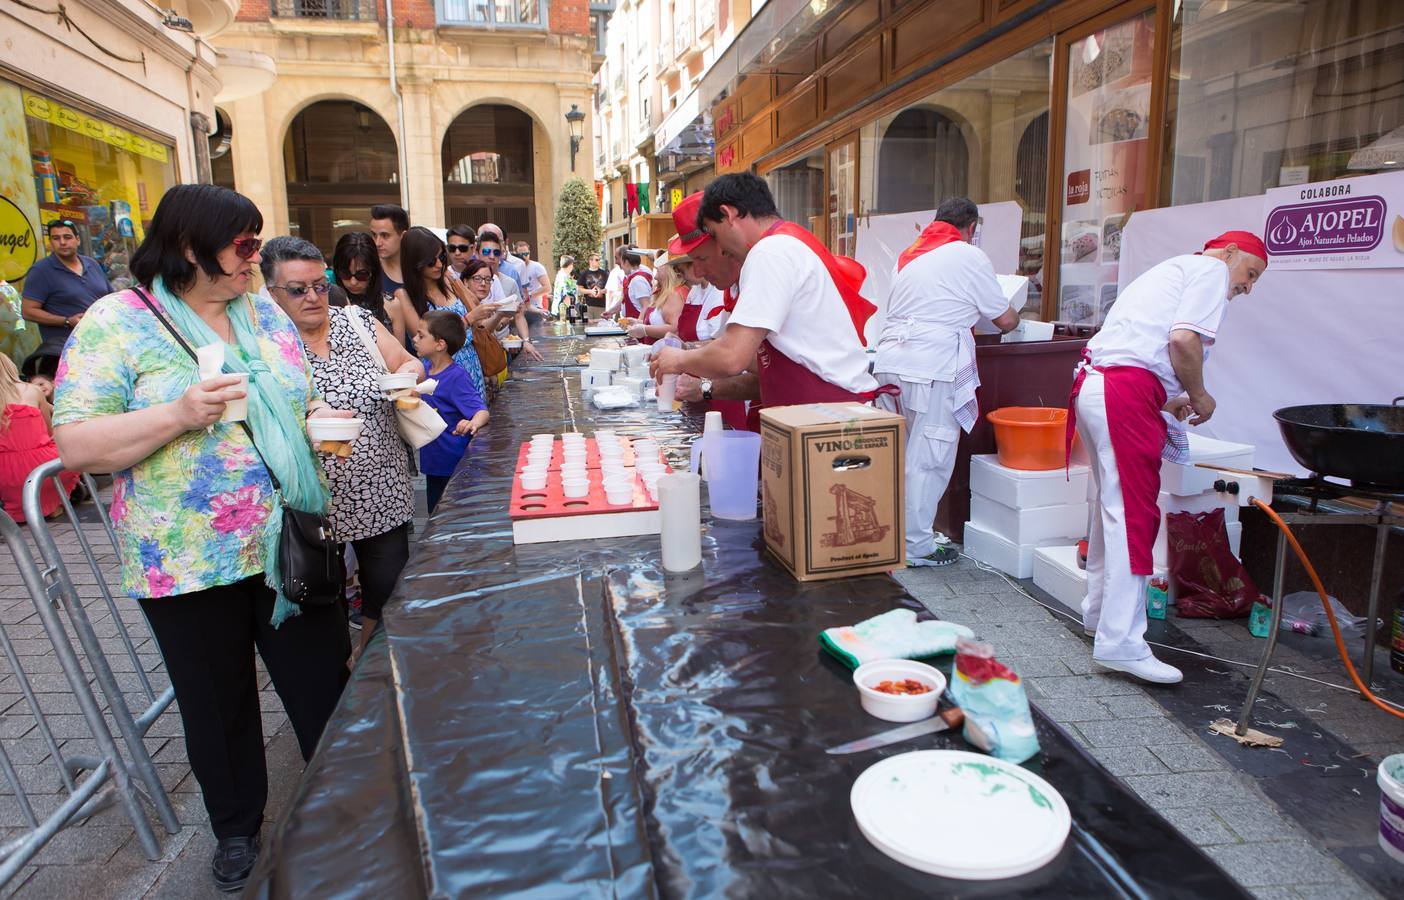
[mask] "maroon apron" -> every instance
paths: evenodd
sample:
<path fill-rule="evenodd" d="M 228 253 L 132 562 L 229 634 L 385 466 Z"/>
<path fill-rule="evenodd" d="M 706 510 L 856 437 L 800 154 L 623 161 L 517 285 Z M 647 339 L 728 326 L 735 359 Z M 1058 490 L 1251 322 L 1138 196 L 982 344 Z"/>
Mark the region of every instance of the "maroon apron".
<path fill-rule="evenodd" d="M 637 270 L 626 277 L 622 283 L 623 297 L 623 312 L 628 318 L 635 319 L 640 317 L 641 312 L 629 296 L 629 289 L 631 281 L 637 277 L 642 277 L 651 285 L 653 278 L 649 273 L 642 270 Z"/>
<path fill-rule="evenodd" d="M 694 343 L 699 341 L 697 330 L 697 325 L 700 319 L 702 308 L 701 304 L 693 304 L 685 303 L 678 322 L 677 332 L 678 338 L 686 343 Z"/>
<path fill-rule="evenodd" d="M 1160 525 L 1158 499 L 1162 454 L 1167 438 L 1167 426 L 1161 412 L 1167 400 L 1166 393 L 1158 378 L 1149 370 L 1133 366 L 1094 367 L 1105 380 L 1105 402 L 1109 432 L 1122 496 L 1131 570 L 1133 575 L 1151 575 L 1153 571 L 1153 547 Z M 1076 403 L 1086 377 L 1086 368 L 1080 366 L 1069 396 L 1065 451 L 1070 455 L 1077 420 Z M 1084 349 L 1084 365 L 1091 366 L 1089 353 Z M 1095 454 L 1095 447 L 1088 446 L 1088 454 Z"/>

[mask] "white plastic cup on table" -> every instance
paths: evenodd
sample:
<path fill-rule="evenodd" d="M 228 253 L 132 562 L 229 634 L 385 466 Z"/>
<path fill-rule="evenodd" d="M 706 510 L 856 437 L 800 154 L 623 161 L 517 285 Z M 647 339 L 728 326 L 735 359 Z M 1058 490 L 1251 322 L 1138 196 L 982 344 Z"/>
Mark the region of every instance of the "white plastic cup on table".
<path fill-rule="evenodd" d="M 532 436 L 532 441 L 550 444 L 554 442 L 556 438 L 555 434 L 551 433 L 541 433 Z"/>
<path fill-rule="evenodd" d="M 521 476 L 521 484 L 524 489 L 529 490 L 541 490 L 545 488 L 547 477 L 546 471 L 537 472 L 524 470 Z"/>
<path fill-rule="evenodd" d="M 221 422 L 243 422 L 247 417 L 247 396 L 241 398 L 228 401 L 221 417 Z M 246 395 L 249 388 L 249 373 L 219 373 L 239 379 L 236 383 L 223 388 L 223 390 L 237 390 L 244 391 Z"/>
<path fill-rule="evenodd" d="M 589 481 L 583 478 L 578 480 L 567 480 L 563 481 L 563 489 L 564 495 L 568 498 L 578 498 L 587 496 L 589 492 Z"/>
<path fill-rule="evenodd" d="M 719 433 L 724 430 L 721 412 L 713 410 L 705 413 L 703 433 L 703 437 L 712 434 Z M 704 482 L 708 480 L 707 475 L 705 461 L 702 466 L 702 470 L 699 474 Z"/>
<path fill-rule="evenodd" d="M 609 505 L 616 506 L 620 506 L 631 505 L 633 498 L 633 491 L 631 486 L 611 486 L 606 483 L 605 490 L 606 499 Z"/>
<path fill-rule="evenodd" d="M 676 394 L 677 375 L 664 375 L 658 383 L 657 388 L 657 404 L 659 412 L 672 412 Z"/>
<path fill-rule="evenodd" d="M 693 473 L 676 473 L 661 477 L 649 491 L 657 498 L 662 521 L 660 534 L 664 570 L 677 572 L 690 570 L 701 563 L 700 518 L 700 478 Z"/>

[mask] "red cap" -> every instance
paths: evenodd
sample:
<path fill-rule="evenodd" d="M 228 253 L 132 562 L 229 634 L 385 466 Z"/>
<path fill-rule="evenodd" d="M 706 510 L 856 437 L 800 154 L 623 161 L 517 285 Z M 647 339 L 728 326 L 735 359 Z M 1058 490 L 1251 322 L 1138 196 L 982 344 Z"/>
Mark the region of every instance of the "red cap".
<path fill-rule="evenodd" d="M 1205 243 L 1203 250 L 1224 248 L 1231 244 L 1235 244 L 1238 249 L 1258 257 L 1267 263 L 1269 258 L 1264 241 L 1256 235 L 1251 232 L 1239 230 L 1225 232 L 1219 236 Z"/>
<path fill-rule="evenodd" d="M 691 254 L 693 250 L 710 239 L 710 235 L 701 229 L 700 214 L 703 192 L 699 191 L 688 196 L 671 212 L 678 237 L 669 242 L 668 249 L 669 254 L 675 256 Z"/>

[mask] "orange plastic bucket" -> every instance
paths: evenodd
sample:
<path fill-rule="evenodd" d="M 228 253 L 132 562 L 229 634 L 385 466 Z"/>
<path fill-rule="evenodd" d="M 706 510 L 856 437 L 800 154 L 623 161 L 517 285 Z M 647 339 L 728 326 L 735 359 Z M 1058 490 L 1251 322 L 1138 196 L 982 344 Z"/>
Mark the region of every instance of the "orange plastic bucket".
<path fill-rule="evenodd" d="M 1064 467 L 1066 461 L 1065 446 L 1067 419 L 1067 409 L 1039 407 L 1005 407 L 991 412 L 986 416 L 994 428 L 998 461 L 1005 467 L 1023 470 L 1050 470 Z"/>

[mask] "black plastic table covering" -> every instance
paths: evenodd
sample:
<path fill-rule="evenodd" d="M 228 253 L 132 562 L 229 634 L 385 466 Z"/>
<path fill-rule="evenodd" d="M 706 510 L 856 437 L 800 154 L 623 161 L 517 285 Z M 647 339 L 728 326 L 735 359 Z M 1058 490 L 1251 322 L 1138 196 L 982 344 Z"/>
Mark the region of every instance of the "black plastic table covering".
<path fill-rule="evenodd" d="M 702 566 L 681 576 L 662 573 L 657 536 L 513 546 L 507 513 L 511 473 L 519 444 L 533 433 L 612 426 L 623 434 L 656 436 L 680 460 L 701 420 L 648 408 L 602 413 L 582 401 L 574 357 L 599 341 L 547 333 L 538 340 L 546 360 L 515 369 L 413 554 L 378 636 L 371 642 L 249 885 L 258 897 L 566 897 L 1242 896 L 1228 876 L 1042 715 L 1036 714 L 1042 753 L 1027 764 L 1060 791 L 1073 813 L 1073 832 L 1060 857 L 1030 876 L 993 882 L 954 882 L 906 868 L 876 851 L 858 831 L 848 802 L 856 776 L 884 756 L 931 747 L 967 748 L 959 735 L 936 735 L 865 753 L 833 757 L 824 748 L 893 727 L 863 713 L 848 670 L 818 650 L 817 634 L 829 626 L 854 623 L 900 605 L 921 609 L 888 575 L 799 585 L 765 556 L 758 522 L 704 521 Z M 960 816 L 959 809 L 930 809 L 931 817 Z"/>

